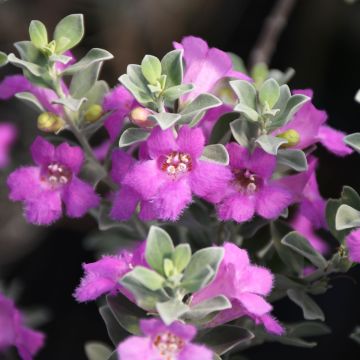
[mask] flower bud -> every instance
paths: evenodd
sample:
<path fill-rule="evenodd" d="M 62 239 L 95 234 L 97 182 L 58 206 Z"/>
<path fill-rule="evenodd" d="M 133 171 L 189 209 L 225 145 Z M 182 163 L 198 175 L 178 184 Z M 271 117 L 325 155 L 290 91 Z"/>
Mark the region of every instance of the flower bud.
<path fill-rule="evenodd" d="M 151 113 L 151 111 L 145 108 L 138 106 L 131 111 L 129 115 L 130 121 L 136 125 L 142 128 L 150 128 L 154 127 L 155 123 L 154 121 L 148 119 L 148 117 Z"/>
<path fill-rule="evenodd" d="M 85 113 L 84 116 L 85 121 L 92 123 L 95 122 L 100 119 L 104 112 L 102 106 L 98 104 L 94 104 L 90 106 L 89 107 Z"/>
<path fill-rule="evenodd" d="M 289 147 L 296 146 L 300 141 L 300 135 L 297 131 L 293 129 L 290 129 L 286 131 L 277 135 L 277 137 L 282 138 L 288 141 L 288 143 L 282 145 L 283 148 L 287 148 Z"/>
<path fill-rule="evenodd" d="M 58 116 L 53 113 L 49 112 L 44 112 L 39 115 L 37 121 L 37 126 L 39 130 L 50 133 L 54 133 L 60 130 L 64 127 L 64 120 Z"/>

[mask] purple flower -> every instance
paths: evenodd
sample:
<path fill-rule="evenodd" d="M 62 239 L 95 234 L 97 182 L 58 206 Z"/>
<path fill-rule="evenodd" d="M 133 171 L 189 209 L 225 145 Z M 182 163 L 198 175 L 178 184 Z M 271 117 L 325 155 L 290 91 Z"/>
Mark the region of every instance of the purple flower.
<path fill-rule="evenodd" d="M 124 360 L 196 360 L 213 360 L 213 353 L 204 346 L 191 343 L 196 334 L 196 328 L 191 325 L 184 324 L 180 322 L 173 322 L 170 326 L 166 326 L 161 320 L 157 319 L 140 320 L 140 327 L 144 336 L 131 336 L 121 343 L 118 347 L 118 351 L 119 359 Z"/>
<path fill-rule="evenodd" d="M 24 360 L 32 360 L 33 356 L 37 353 L 44 343 L 44 335 L 41 333 L 28 328 L 23 323 L 23 319 L 21 313 L 15 306 L 12 300 L 8 299 L 0 293 L 0 352 L 4 351 L 11 346 L 16 346 L 20 356 Z"/>
<path fill-rule="evenodd" d="M 225 295 L 231 302 L 232 308 L 220 312 L 209 324 L 211 327 L 228 322 L 243 316 L 249 316 L 257 323 L 263 324 L 268 331 L 277 334 L 281 334 L 284 330 L 270 314 L 272 307 L 263 297 L 270 294 L 273 284 L 273 277 L 270 271 L 265 268 L 252 265 L 246 251 L 229 242 L 224 244 L 225 253 L 217 274 L 214 280 L 205 288 L 193 294 L 193 303 L 198 304 L 203 301 L 219 295 Z"/>
<path fill-rule="evenodd" d="M 14 201 L 23 201 L 24 204 L 25 216 L 30 223 L 42 225 L 47 225 L 59 219 L 62 214 L 62 202 L 65 203 L 67 216 L 76 218 L 81 217 L 91 208 L 98 206 L 99 202 L 99 198 L 90 185 L 80 180 L 77 176 L 82 166 L 84 159 L 83 153 L 80 147 L 71 147 L 66 142 L 56 147 L 38 136 L 31 147 L 32 157 L 37 166 L 33 166 L 21 167 L 10 174 L 7 182 L 10 189 L 9 198 Z"/>
<path fill-rule="evenodd" d="M 218 81 L 226 77 L 232 77 L 252 81 L 247 75 L 234 70 L 231 58 L 228 54 L 216 48 L 209 48 L 207 43 L 200 38 L 192 36 L 188 36 L 183 38 L 181 43 L 174 42 L 173 44 L 176 49 L 184 49 L 184 58 L 186 67 L 183 82 L 188 84 L 191 83 L 195 85 L 195 89 L 188 94 L 182 97 L 183 102 L 190 101 L 202 93 L 211 92 L 215 87 Z"/>
<path fill-rule="evenodd" d="M 224 182 L 230 179 L 231 175 L 227 167 L 205 161 L 200 159 L 204 148 L 204 137 L 201 128 L 192 129 L 187 126 L 182 126 L 176 138 L 171 128 L 163 131 L 158 127 L 154 128 L 147 142 L 147 151 L 150 159 L 137 162 L 126 174 L 122 183 L 130 188 L 139 195 L 144 202 L 139 215 L 143 220 L 158 219 L 175 221 L 190 203 L 194 194 L 207 200 L 215 202 L 220 200 Z"/>
<path fill-rule="evenodd" d="M 29 92 L 33 94 L 39 101 L 42 105 L 46 111 L 51 112 L 59 116 L 63 116 L 63 107 L 60 105 L 52 104 L 52 100 L 53 101 L 59 98 L 53 90 L 38 86 L 33 85 L 27 78 L 22 75 L 11 75 L 4 78 L 4 80 L 0 84 L 0 100 L 6 100 L 12 98 L 16 93 L 23 92 Z"/>
<path fill-rule="evenodd" d="M 126 88 L 121 85 L 116 87 L 106 95 L 103 101 L 103 108 L 105 112 L 112 112 L 105 121 L 104 125 L 108 132 L 111 140 L 114 141 L 118 136 L 122 127 L 125 118 L 130 112 L 133 108 L 139 105 L 133 96 Z"/>
<path fill-rule="evenodd" d="M 327 115 L 325 111 L 318 110 L 311 101 L 305 103 L 302 107 L 294 116 L 292 120 L 284 126 L 276 130 L 273 134 L 277 135 L 291 129 L 296 131 L 300 136 L 299 142 L 291 148 L 300 149 L 304 149 L 318 142 L 319 142 L 332 153 L 339 156 L 345 156 L 352 153 L 352 149 L 345 145 L 343 140 L 346 134 L 342 132 L 325 125 L 327 120 Z M 312 98 L 313 96 L 313 91 L 309 89 L 304 90 L 295 90 L 293 94 L 302 94 Z"/>
<path fill-rule="evenodd" d="M 16 128 L 13 124 L 9 123 L 0 123 L 0 169 L 5 167 L 8 165 L 9 161 L 9 153 L 11 145 L 13 144 L 16 138 L 17 132 Z"/>
<path fill-rule="evenodd" d="M 349 259 L 354 262 L 360 263 L 360 229 L 357 229 L 348 234 L 345 241 L 349 252 Z"/>
<path fill-rule="evenodd" d="M 270 180 L 276 165 L 276 157 L 268 154 L 258 147 L 251 155 L 246 147 L 245 148 L 236 143 L 230 143 L 226 146 L 230 157 L 230 167 L 232 174 L 231 178 L 224 188 L 222 200 L 217 205 L 218 217 L 223 220 L 234 220 L 238 222 L 243 222 L 251 219 L 256 213 L 267 219 L 273 219 L 278 217 L 283 210 L 291 204 L 294 200 L 293 194 L 277 181 Z"/>
<path fill-rule="evenodd" d="M 121 292 L 132 300 L 132 295 L 118 283 L 119 279 L 123 277 L 128 272 L 132 270 L 136 266 L 147 266 L 144 253 L 145 251 L 145 242 L 140 245 L 132 252 L 125 250 L 121 251 L 118 255 L 108 256 L 104 256 L 99 260 L 93 263 L 83 264 L 83 267 L 85 274 L 79 286 L 74 293 L 74 297 L 80 302 L 94 300 L 104 294 L 116 294 L 117 292 Z"/>

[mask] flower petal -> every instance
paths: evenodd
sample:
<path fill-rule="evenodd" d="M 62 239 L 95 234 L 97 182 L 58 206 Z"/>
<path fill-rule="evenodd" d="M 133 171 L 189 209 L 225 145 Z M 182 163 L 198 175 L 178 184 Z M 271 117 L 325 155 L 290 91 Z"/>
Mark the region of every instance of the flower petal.
<path fill-rule="evenodd" d="M 66 212 L 68 216 L 76 218 L 81 217 L 86 214 L 89 209 L 99 206 L 100 199 L 91 186 L 76 177 L 73 177 L 70 183 L 64 190 L 63 196 L 63 200 L 66 206 Z"/>
<path fill-rule="evenodd" d="M 328 150 L 334 154 L 342 157 L 353 153 L 353 150 L 344 143 L 344 138 L 346 134 L 340 131 L 334 129 L 329 126 L 321 126 L 319 130 L 318 137 L 322 145 Z"/>
<path fill-rule="evenodd" d="M 110 215 L 114 220 L 126 220 L 130 219 L 135 210 L 138 203 L 140 199 L 139 194 L 132 189 L 124 185 L 115 195 L 113 202 L 113 204 Z"/>
<path fill-rule="evenodd" d="M 351 261 L 355 262 L 360 263 L 360 229 L 359 229 L 352 231 L 346 238 L 346 244 L 348 248 L 349 252 L 349 257 Z"/>
<path fill-rule="evenodd" d="M 55 154 L 55 147 L 49 142 L 42 138 L 43 137 L 38 136 L 32 144 L 30 149 L 32 157 L 35 163 L 40 166 L 46 166 L 52 162 L 53 160 L 54 162 Z"/>
<path fill-rule="evenodd" d="M 196 359 L 207 360 L 212 360 L 213 358 L 213 352 L 209 350 L 209 349 L 202 345 L 191 344 L 187 344 L 184 348 L 179 355 L 179 360 L 192 360 Z"/>
<path fill-rule="evenodd" d="M 118 184 L 121 184 L 126 174 L 134 163 L 135 161 L 129 154 L 119 149 L 117 149 L 113 152 L 112 157 L 112 163 L 111 176 L 114 181 Z"/>
<path fill-rule="evenodd" d="M 84 161 L 84 155 L 82 149 L 78 146 L 71 146 L 67 143 L 64 142 L 58 146 L 55 150 L 55 155 L 54 160 L 68 167 L 74 174 L 78 174 L 81 168 Z"/>
<path fill-rule="evenodd" d="M 274 183 L 263 186 L 257 195 L 256 212 L 263 217 L 267 219 L 274 219 L 278 217 L 284 209 L 288 207 L 293 201 L 293 197 L 291 193 L 287 190 L 279 186 Z"/>
<path fill-rule="evenodd" d="M 265 314 L 271 311 L 273 307 L 260 296 L 255 294 L 249 293 L 244 293 L 239 295 L 238 294 L 237 298 L 248 312 L 255 315 L 260 316 Z"/>
<path fill-rule="evenodd" d="M 178 146 L 175 140 L 174 135 L 172 129 L 163 130 L 157 125 L 152 131 L 147 141 L 147 148 L 149 155 L 152 159 L 156 159 L 160 156 L 164 156 L 167 155 L 173 151 L 178 151 Z"/>
<path fill-rule="evenodd" d="M 188 126 L 184 124 L 179 131 L 176 141 L 178 145 L 180 151 L 189 154 L 193 160 L 194 160 L 201 156 L 204 149 L 205 142 L 205 138 L 201 129 L 199 128 L 192 129 Z"/>
<path fill-rule="evenodd" d="M 270 178 L 275 170 L 276 164 L 276 157 L 267 153 L 260 148 L 256 148 L 250 156 L 247 166 L 248 169 L 258 175 L 265 179 Z"/>
<path fill-rule="evenodd" d="M 234 220 L 238 222 L 242 222 L 250 220 L 253 216 L 255 212 L 255 196 L 246 196 L 236 193 L 229 196 L 222 201 L 217 207 L 218 215 L 221 220 Z"/>
<path fill-rule="evenodd" d="M 155 350 L 151 343 L 151 339 L 144 337 L 131 336 L 123 341 L 118 347 L 117 350 L 120 359 L 125 360 L 142 360 L 146 359 L 151 360 L 161 360 L 160 354 Z"/>

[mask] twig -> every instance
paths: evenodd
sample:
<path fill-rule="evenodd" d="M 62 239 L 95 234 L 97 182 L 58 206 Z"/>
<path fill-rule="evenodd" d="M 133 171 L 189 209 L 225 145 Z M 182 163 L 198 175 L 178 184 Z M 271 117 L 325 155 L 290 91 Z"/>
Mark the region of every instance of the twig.
<path fill-rule="evenodd" d="M 262 63 L 269 64 L 269 63 L 277 45 L 280 36 L 296 3 L 297 0 L 278 0 L 273 9 L 269 15 L 265 20 L 264 24 L 254 48 L 251 52 L 249 58 L 251 67 L 258 63 Z"/>

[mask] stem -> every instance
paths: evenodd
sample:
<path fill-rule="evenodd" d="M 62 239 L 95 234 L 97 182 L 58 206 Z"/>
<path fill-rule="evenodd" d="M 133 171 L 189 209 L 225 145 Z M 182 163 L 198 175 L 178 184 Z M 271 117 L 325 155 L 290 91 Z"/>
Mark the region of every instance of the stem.
<path fill-rule="evenodd" d="M 92 149 L 87 139 L 81 132 L 73 120 L 73 115 L 72 117 L 64 106 L 65 113 L 64 120 L 68 126 L 71 131 L 79 142 L 89 160 L 93 162 L 96 166 L 100 168 L 106 173 L 107 172 L 102 165 L 98 160 L 94 154 Z M 63 91 L 59 79 L 54 82 L 54 89 L 57 95 L 62 99 L 67 98 Z M 108 175 L 101 180 L 111 188 L 109 189 L 116 190 L 116 186 L 109 177 Z"/>
<path fill-rule="evenodd" d="M 297 0 L 278 0 L 273 9 L 269 15 L 265 20 L 264 24 L 254 48 L 253 49 L 250 54 L 250 63 L 251 67 L 259 63 L 269 64 L 281 34 L 285 27 L 287 23 L 289 17 L 295 5 Z"/>

